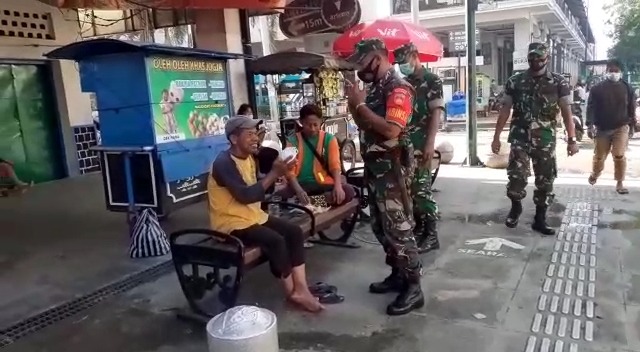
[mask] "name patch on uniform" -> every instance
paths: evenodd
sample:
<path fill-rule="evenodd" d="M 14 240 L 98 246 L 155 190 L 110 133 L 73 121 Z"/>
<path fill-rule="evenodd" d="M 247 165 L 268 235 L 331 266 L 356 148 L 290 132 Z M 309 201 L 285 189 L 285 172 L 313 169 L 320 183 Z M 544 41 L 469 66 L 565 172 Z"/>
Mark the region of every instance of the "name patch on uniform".
<path fill-rule="evenodd" d="M 389 122 L 393 122 L 403 127 L 405 127 L 413 111 L 413 92 L 404 87 L 397 87 L 388 95 L 386 117 Z"/>

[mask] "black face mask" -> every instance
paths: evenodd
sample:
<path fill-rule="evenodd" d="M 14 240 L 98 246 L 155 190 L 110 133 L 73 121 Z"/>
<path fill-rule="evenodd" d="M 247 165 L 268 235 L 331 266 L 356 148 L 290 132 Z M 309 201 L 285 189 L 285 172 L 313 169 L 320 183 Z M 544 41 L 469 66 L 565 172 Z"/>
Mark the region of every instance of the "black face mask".
<path fill-rule="evenodd" d="M 529 66 L 530 70 L 534 72 L 538 72 L 542 70 L 546 67 L 547 63 L 547 59 L 533 58 L 529 58 L 528 61 Z"/>
<path fill-rule="evenodd" d="M 375 60 L 375 58 L 369 62 L 369 64 L 360 70 L 359 70 L 357 74 L 359 79 L 365 83 L 373 83 L 376 79 L 378 75 L 379 68 L 379 64 L 375 69 L 372 67 Z"/>

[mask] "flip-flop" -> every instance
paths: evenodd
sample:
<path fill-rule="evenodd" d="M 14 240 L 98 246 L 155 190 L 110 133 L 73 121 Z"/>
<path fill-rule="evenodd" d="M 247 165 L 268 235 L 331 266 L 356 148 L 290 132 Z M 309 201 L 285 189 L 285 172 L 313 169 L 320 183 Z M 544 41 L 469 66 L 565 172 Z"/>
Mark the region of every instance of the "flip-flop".
<path fill-rule="evenodd" d="M 629 190 L 625 188 L 620 188 L 616 189 L 616 192 L 621 195 L 624 195 L 629 194 Z"/>
<path fill-rule="evenodd" d="M 316 284 L 309 286 L 309 290 L 314 296 L 318 297 L 331 293 L 336 293 L 337 291 L 337 287 L 326 283 L 321 282 L 317 282 Z"/>
<path fill-rule="evenodd" d="M 334 292 L 333 292 L 320 296 L 318 296 L 319 302 L 326 305 L 333 304 L 338 304 L 344 302 L 345 298 L 345 297 Z"/>

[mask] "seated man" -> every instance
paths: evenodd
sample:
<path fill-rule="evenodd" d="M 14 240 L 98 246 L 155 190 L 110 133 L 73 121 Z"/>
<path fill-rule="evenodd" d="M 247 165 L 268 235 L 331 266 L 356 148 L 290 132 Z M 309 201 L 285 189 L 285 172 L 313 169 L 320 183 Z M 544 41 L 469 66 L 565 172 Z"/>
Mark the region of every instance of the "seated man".
<path fill-rule="evenodd" d="M 13 163 L 6 160 L 0 158 L 0 196 L 6 196 L 8 190 L 14 191 L 23 191 L 32 186 L 33 183 L 27 183 L 22 181 L 17 175 L 14 168 Z"/>
<path fill-rule="evenodd" d="M 215 231 L 236 236 L 249 246 L 259 246 L 268 258 L 272 273 L 282 281 L 287 298 L 309 312 L 318 312 L 324 308 L 317 299 L 313 296 L 309 289 L 306 278 L 304 251 L 304 236 L 300 228 L 281 219 L 270 216 L 261 209 L 261 203 L 265 198 L 265 191 L 272 186 L 278 178 L 286 174 L 290 164 L 278 158 L 273 163 L 271 169 L 262 180 L 258 180 L 257 166 L 254 156 L 258 148 L 258 134 L 257 127 L 260 121 L 241 116 L 229 119 L 226 124 L 225 133 L 231 144 L 230 149 L 220 153 L 212 165 L 211 176 L 208 181 L 208 192 L 211 228 Z"/>
<path fill-rule="evenodd" d="M 337 138 L 321 129 L 322 121 L 322 111 L 317 105 L 309 104 L 301 108 L 299 121 L 301 126 L 300 131 L 288 140 L 287 146 L 297 147 L 298 151 L 295 168 L 286 176 L 290 186 L 277 193 L 286 199 L 296 195 L 302 204 L 306 204 L 309 200 L 308 195 L 320 195 L 325 194 L 327 205 L 340 205 L 350 201 L 355 197 L 355 189 L 344 180 L 342 173 L 340 150 Z"/>

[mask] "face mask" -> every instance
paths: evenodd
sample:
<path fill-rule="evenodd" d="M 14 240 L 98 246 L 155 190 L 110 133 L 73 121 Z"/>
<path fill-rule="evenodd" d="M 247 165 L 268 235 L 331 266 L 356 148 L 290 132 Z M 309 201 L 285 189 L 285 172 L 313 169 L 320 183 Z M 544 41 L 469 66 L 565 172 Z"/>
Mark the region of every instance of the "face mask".
<path fill-rule="evenodd" d="M 399 65 L 399 70 L 403 75 L 408 76 L 414 73 L 414 68 L 411 63 L 405 63 Z"/>
<path fill-rule="evenodd" d="M 546 66 L 547 65 L 547 61 L 546 59 L 542 60 L 538 59 L 529 59 L 528 61 L 531 71 L 538 72 L 542 71 Z"/>
<path fill-rule="evenodd" d="M 365 83 L 373 83 L 376 79 L 379 68 L 379 66 L 375 69 L 372 68 L 374 59 L 370 61 L 370 62 L 367 66 L 358 71 L 357 75 L 359 79 Z"/>
<path fill-rule="evenodd" d="M 620 80 L 622 75 L 620 72 L 610 72 L 607 78 L 612 81 L 616 82 Z"/>

